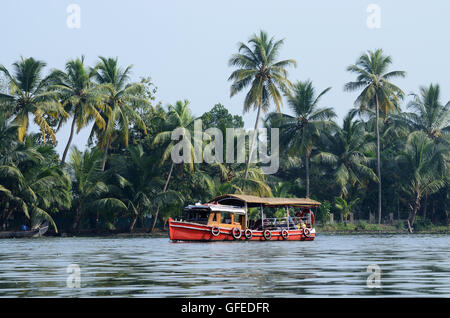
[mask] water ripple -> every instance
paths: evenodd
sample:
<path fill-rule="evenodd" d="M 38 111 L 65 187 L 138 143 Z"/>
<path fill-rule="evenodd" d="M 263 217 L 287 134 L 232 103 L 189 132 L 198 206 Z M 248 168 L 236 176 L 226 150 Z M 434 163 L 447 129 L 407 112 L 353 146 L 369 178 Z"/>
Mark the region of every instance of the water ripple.
<path fill-rule="evenodd" d="M 91 297 L 95 296 L 176 297 L 382 297 L 450 296 L 450 237 L 443 235 L 388 235 L 384 236 L 364 235 L 353 236 L 319 235 L 314 242 L 228 242 L 206 243 L 172 243 L 165 238 L 57 238 L 0 240 L 0 297 Z M 81 269 L 81 289 L 71 289 L 66 286 L 67 274 L 66 269 L 69 264 L 78 264 Z M 366 267 L 371 264 L 377 264 L 381 270 L 381 288 L 368 288 L 366 281 L 369 275 Z"/>

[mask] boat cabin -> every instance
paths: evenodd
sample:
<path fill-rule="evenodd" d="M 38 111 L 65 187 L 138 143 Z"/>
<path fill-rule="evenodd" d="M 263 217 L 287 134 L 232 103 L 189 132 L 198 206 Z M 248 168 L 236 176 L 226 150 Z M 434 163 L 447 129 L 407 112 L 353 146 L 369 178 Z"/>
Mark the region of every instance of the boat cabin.
<path fill-rule="evenodd" d="M 306 198 L 265 198 L 251 195 L 227 194 L 218 197 L 205 204 L 199 203 L 185 207 L 183 219 L 177 220 L 169 219 L 169 236 L 172 241 L 211 241 L 244 240 L 262 241 L 271 240 L 314 240 L 315 236 L 313 208 L 320 206 L 319 202 Z M 264 214 L 264 208 L 277 209 L 277 218 L 273 217 L 269 218 Z M 249 219 L 249 208 L 253 208 L 252 215 L 254 216 L 255 208 L 259 210 L 260 218 Z"/>
<path fill-rule="evenodd" d="M 217 226 L 231 229 L 236 227 L 242 230 L 249 228 L 255 230 L 288 228 L 313 227 L 314 223 L 314 215 L 312 212 L 312 208 L 320 206 L 319 202 L 306 198 L 262 198 L 257 196 L 234 194 L 227 194 L 216 198 L 205 204 L 198 203 L 194 205 L 190 205 L 184 208 L 185 219 L 187 222 L 211 226 Z M 264 208 L 286 208 L 286 218 L 266 218 L 264 214 Z M 255 221 L 249 221 L 247 213 L 249 208 L 253 208 L 258 207 L 261 212 L 261 216 L 259 220 Z M 293 215 L 290 215 L 289 208 L 293 211 Z"/>
<path fill-rule="evenodd" d="M 223 228 L 234 228 L 245 229 L 245 225 L 247 222 L 245 209 L 238 207 L 214 204 L 197 204 L 185 207 L 184 211 L 187 222 L 213 226 L 219 226 Z"/>

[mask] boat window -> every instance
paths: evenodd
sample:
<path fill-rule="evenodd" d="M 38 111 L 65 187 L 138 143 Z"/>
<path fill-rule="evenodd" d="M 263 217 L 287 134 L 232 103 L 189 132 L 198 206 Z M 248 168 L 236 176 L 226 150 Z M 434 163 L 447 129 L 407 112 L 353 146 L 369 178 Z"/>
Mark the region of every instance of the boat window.
<path fill-rule="evenodd" d="M 243 215 L 237 215 L 234 217 L 239 219 L 235 220 L 235 222 L 237 222 L 241 224 L 242 225 L 246 224 L 245 223 L 245 216 Z"/>
<path fill-rule="evenodd" d="M 230 213 L 221 213 L 221 222 L 219 223 L 226 224 L 232 224 L 232 214 Z"/>
<path fill-rule="evenodd" d="M 210 212 L 208 211 L 194 210 L 190 210 L 192 211 L 188 211 L 187 216 L 187 221 L 189 222 L 203 224 L 207 224 L 208 220 L 208 217 Z"/>

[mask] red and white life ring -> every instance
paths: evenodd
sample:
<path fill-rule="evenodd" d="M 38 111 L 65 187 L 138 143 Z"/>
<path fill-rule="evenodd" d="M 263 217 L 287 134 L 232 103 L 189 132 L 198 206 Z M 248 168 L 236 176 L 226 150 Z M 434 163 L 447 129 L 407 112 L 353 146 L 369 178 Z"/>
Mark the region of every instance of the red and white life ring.
<path fill-rule="evenodd" d="M 213 226 L 211 229 L 211 231 L 212 235 L 217 237 L 220 233 L 220 228 L 217 226 Z"/>
<path fill-rule="evenodd" d="M 307 228 L 305 228 L 303 232 L 304 236 L 308 238 L 312 237 L 311 236 L 311 231 Z"/>
<path fill-rule="evenodd" d="M 251 229 L 246 229 L 244 233 L 245 238 L 249 240 L 253 237 L 253 233 Z"/>
<path fill-rule="evenodd" d="M 232 235 L 234 239 L 240 239 L 242 235 L 242 231 L 237 227 L 234 227 L 232 231 Z"/>
<path fill-rule="evenodd" d="M 287 240 L 289 238 L 289 234 L 288 230 L 284 229 L 281 231 L 281 235 L 284 240 Z"/>
<path fill-rule="evenodd" d="M 272 234 L 269 230 L 265 230 L 263 233 L 263 235 L 265 239 L 266 240 L 270 240 L 272 236 Z"/>

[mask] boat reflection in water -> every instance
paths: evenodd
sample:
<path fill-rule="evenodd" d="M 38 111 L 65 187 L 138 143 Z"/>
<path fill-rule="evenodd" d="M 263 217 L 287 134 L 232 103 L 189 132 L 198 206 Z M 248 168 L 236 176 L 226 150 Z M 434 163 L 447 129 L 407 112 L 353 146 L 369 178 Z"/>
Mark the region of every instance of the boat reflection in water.
<path fill-rule="evenodd" d="M 311 209 L 320 206 L 319 202 L 306 198 L 265 198 L 251 195 L 227 194 L 216 198 L 205 204 L 199 203 L 185 207 L 183 219 L 179 220 L 169 219 L 169 236 L 172 241 L 225 241 L 234 240 L 243 241 L 247 240 L 256 241 L 313 241 L 316 235 L 314 225 L 314 214 Z M 284 208 L 287 216 L 280 218 L 265 218 L 264 208 Z M 256 221 L 249 220 L 248 209 L 256 207 L 260 209 L 260 219 Z M 290 208 L 295 210 L 295 215 L 290 216 Z"/>

